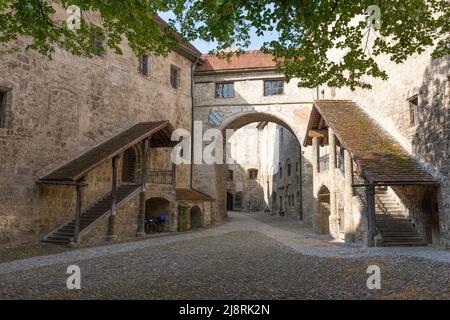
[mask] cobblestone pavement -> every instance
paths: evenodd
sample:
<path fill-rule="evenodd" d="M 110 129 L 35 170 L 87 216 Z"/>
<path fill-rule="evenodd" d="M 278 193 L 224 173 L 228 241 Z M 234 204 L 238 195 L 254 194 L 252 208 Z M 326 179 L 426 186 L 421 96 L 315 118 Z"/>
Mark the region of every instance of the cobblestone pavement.
<path fill-rule="evenodd" d="M 76 250 L 0 264 L 0 299 L 23 298 L 44 299 L 267 299 L 450 299 L 450 251 L 429 248 L 367 248 L 358 245 L 346 246 L 322 236 L 316 236 L 298 222 L 278 217 L 270 217 L 260 213 L 250 214 L 231 213 L 229 221 L 221 226 L 187 233 L 169 235 L 151 239 Z M 81 268 L 81 290 L 67 290 L 66 285 L 66 268 L 73 263 Z M 368 276 L 366 272 L 368 265 L 378 265 L 381 270 L 381 290 L 368 290 L 366 284 Z"/>

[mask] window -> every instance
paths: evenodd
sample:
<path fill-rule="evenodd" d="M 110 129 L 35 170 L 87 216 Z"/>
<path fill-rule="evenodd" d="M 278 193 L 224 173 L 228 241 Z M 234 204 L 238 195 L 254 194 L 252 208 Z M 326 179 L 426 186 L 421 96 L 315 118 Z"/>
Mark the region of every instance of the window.
<path fill-rule="evenodd" d="M 298 174 L 299 170 L 299 164 L 300 163 L 296 162 L 296 171 Z"/>
<path fill-rule="evenodd" d="M 0 128 L 4 128 L 6 125 L 6 92 L 4 92 L 0 91 Z"/>
<path fill-rule="evenodd" d="M 418 125 L 419 120 L 418 105 L 418 96 L 417 94 L 408 99 L 409 105 L 410 122 L 410 126 L 414 126 Z"/>
<path fill-rule="evenodd" d="M 283 128 L 280 128 L 279 135 L 280 135 L 279 137 L 280 139 L 280 143 L 282 143 L 284 139 L 284 132 Z"/>
<path fill-rule="evenodd" d="M 149 74 L 149 56 L 147 55 L 143 55 L 139 57 L 139 73 L 145 76 L 148 76 Z"/>
<path fill-rule="evenodd" d="M 171 66 L 170 75 L 170 81 L 172 88 L 176 89 L 179 88 L 180 84 L 180 69 L 174 66 Z"/>
<path fill-rule="evenodd" d="M 282 168 L 280 163 L 279 165 L 279 176 L 280 180 L 282 177 Z"/>
<path fill-rule="evenodd" d="M 233 170 L 228 170 L 227 175 L 227 181 L 233 181 Z"/>
<path fill-rule="evenodd" d="M 290 162 L 287 166 L 287 175 L 290 176 L 291 176 L 291 166 Z"/>
<path fill-rule="evenodd" d="M 264 81 L 264 95 L 267 96 L 276 95 L 280 95 L 284 93 L 284 80 L 268 80 Z"/>
<path fill-rule="evenodd" d="M 103 45 L 103 42 L 105 38 L 104 33 L 100 31 L 96 32 L 95 32 L 92 37 L 94 54 L 100 57 L 104 57 L 106 54 L 106 52 Z"/>
<path fill-rule="evenodd" d="M 251 169 L 248 171 L 249 175 L 249 179 L 252 180 L 256 180 L 258 175 L 258 170 L 254 169 Z"/>
<path fill-rule="evenodd" d="M 234 98 L 234 83 L 216 83 L 216 96 L 214 96 L 218 99 L 223 99 Z"/>

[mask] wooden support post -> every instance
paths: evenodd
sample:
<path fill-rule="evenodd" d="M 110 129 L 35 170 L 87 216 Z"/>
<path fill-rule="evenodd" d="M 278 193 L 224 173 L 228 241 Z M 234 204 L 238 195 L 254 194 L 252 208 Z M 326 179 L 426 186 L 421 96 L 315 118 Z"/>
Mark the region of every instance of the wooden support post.
<path fill-rule="evenodd" d="M 84 178 L 81 179 L 76 182 L 76 205 L 75 222 L 74 239 L 74 243 L 78 243 L 79 239 L 80 227 L 81 214 L 82 206 L 82 187 L 84 183 Z"/>
<path fill-rule="evenodd" d="M 114 228 L 115 230 L 115 219 L 117 200 L 117 166 L 118 158 L 117 156 L 112 159 L 112 194 L 111 213 L 109 217 L 108 233 L 107 240 L 111 241 L 112 240 L 114 239 L 115 235 Z"/>
<path fill-rule="evenodd" d="M 175 189 L 176 185 L 176 164 L 174 163 L 172 163 L 172 183 Z"/>
<path fill-rule="evenodd" d="M 139 237 L 145 235 L 145 205 L 146 197 L 145 192 L 146 188 L 147 170 L 147 166 L 149 157 L 148 156 L 149 142 L 151 138 L 150 136 L 147 140 L 142 141 L 141 146 L 142 153 L 141 164 L 141 183 L 140 200 L 139 204 L 138 225 L 137 236 Z"/>
<path fill-rule="evenodd" d="M 370 246 L 374 246 L 374 240 L 376 233 L 376 220 L 375 213 L 376 215 L 375 206 L 375 187 L 372 185 L 370 185 L 366 187 L 367 204 L 368 216 L 368 241 L 367 245 Z"/>

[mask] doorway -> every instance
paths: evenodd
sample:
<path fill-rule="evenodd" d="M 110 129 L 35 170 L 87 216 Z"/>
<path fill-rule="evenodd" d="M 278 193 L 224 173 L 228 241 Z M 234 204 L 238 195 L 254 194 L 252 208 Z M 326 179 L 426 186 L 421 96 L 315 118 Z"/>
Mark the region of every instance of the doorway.
<path fill-rule="evenodd" d="M 437 195 L 435 190 L 429 190 L 424 193 L 422 204 L 426 222 L 426 239 L 429 244 L 438 245 L 440 244 L 440 234 L 439 211 L 438 206 Z"/>
<path fill-rule="evenodd" d="M 128 149 L 123 152 L 122 176 L 122 182 L 125 183 L 134 183 L 135 179 L 136 167 L 136 153 L 133 147 Z"/>
<path fill-rule="evenodd" d="M 231 193 L 227 193 L 227 211 L 232 211 L 233 209 L 233 195 Z"/>

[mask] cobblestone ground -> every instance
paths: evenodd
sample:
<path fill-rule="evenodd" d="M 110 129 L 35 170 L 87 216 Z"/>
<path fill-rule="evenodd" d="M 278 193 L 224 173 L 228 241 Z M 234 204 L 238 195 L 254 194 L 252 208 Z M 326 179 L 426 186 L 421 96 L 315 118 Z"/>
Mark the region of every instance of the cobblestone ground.
<path fill-rule="evenodd" d="M 218 227 L 182 234 L 177 234 L 146 240 L 78 250 L 4 263 L 0 263 L 0 299 L 24 298 L 36 299 L 262 299 L 450 299 L 450 252 L 431 248 L 367 248 L 360 246 L 346 246 L 312 234 L 299 223 L 285 218 L 269 217 L 262 214 L 247 214 L 231 213 L 230 221 Z M 66 268 L 74 263 L 81 268 L 81 290 L 68 290 L 66 286 Z M 368 290 L 366 284 L 368 276 L 366 272 L 368 265 L 378 265 L 381 270 L 381 290 Z"/>

